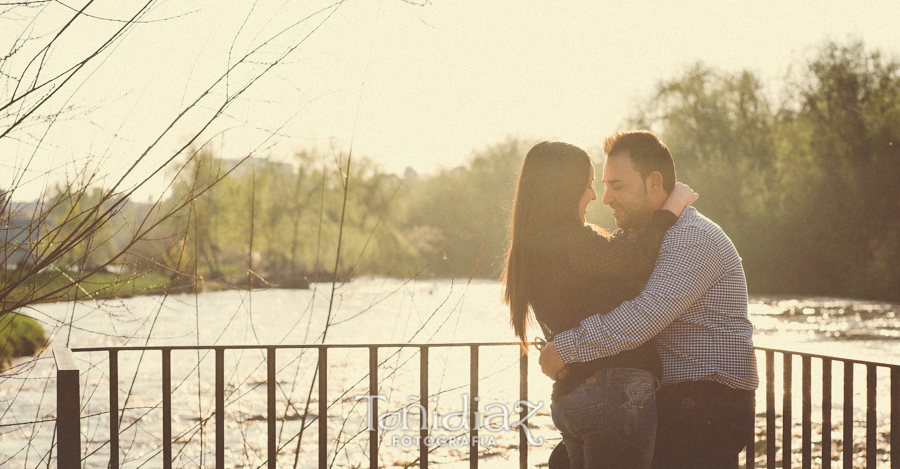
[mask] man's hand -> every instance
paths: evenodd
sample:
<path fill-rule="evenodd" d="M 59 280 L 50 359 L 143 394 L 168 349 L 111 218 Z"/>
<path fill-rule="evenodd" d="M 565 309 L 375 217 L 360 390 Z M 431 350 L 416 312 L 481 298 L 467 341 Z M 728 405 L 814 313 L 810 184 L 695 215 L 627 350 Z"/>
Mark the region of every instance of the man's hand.
<path fill-rule="evenodd" d="M 542 372 L 553 380 L 561 379 L 566 376 L 568 370 L 565 363 L 560 358 L 555 349 L 555 344 L 551 342 L 542 349 L 539 359 L 539 363 L 541 367 Z"/>

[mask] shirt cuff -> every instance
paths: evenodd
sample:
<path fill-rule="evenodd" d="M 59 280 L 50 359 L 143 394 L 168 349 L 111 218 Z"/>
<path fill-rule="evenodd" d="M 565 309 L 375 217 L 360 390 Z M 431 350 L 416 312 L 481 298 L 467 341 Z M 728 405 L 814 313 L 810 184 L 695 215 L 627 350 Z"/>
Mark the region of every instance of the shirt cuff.
<path fill-rule="evenodd" d="M 554 335 L 553 340 L 555 348 L 557 353 L 564 363 L 578 363 L 578 358 L 575 349 L 575 331 L 571 329 Z"/>

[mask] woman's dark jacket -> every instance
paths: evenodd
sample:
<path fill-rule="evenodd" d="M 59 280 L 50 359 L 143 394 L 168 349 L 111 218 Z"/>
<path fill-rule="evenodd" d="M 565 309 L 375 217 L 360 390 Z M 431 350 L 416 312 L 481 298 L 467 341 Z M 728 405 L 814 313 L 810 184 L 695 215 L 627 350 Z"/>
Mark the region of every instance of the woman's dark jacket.
<path fill-rule="evenodd" d="M 633 241 L 620 229 L 609 238 L 590 226 L 572 225 L 556 228 L 540 234 L 528 243 L 528 267 L 527 284 L 530 303 L 537 321 L 551 340 L 553 334 L 577 327 L 582 320 L 599 313 L 604 315 L 625 301 L 633 299 L 639 294 L 654 268 L 662 240 L 667 230 L 677 222 L 677 217 L 668 210 L 654 211 L 651 221 Z M 635 368 L 650 371 L 659 377 L 660 365 L 654 339 L 637 348 L 584 363 L 568 364 L 568 375 L 554 383 L 553 399 L 565 395 L 599 370 L 607 368 Z"/>

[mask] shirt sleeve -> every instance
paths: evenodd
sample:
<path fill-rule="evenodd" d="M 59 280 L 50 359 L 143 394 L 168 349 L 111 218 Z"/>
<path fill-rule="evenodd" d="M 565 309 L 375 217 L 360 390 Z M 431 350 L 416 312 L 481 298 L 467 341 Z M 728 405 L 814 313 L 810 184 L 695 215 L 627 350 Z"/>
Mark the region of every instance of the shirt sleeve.
<path fill-rule="evenodd" d="M 583 320 L 578 327 L 561 332 L 554 336 L 556 351 L 565 363 L 584 362 L 603 357 L 611 356 L 623 351 L 633 349 L 655 336 L 680 316 L 712 286 L 720 269 L 721 261 L 714 244 L 711 239 L 696 227 L 686 227 L 678 233 L 668 233 L 672 240 L 667 240 L 660 252 L 656 267 L 642 293 L 633 300 L 625 302 L 607 314 L 596 314 Z"/>
<path fill-rule="evenodd" d="M 662 241 L 666 233 L 677 221 L 675 214 L 667 210 L 654 211 L 653 218 L 635 241 L 630 241 L 624 237 L 607 238 L 593 231 L 583 238 L 581 242 L 566 251 L 572 274 L 601 280 L 633 281 L 638 280 L 642 282 L 649 277 L 656 263 Z"/>

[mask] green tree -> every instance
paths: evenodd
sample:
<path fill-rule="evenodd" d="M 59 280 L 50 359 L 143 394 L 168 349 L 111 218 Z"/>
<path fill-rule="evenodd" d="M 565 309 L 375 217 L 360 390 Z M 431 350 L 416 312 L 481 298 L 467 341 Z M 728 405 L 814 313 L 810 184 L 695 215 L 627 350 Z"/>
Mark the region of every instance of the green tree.
<path fill-rule="evenodd" d="M 767 273 L 777 256 L 770 243 L 769 233 L 773 225 L 767 205 L 772 189 L 771 180 L 776 169 L 775 116 L 759 79 L 749 72 L 731 74 L 718 71 L 702 64 L 694 64 L 683 76 L 657 84 L 654 97 L 625 123 L 631 129 L 653 129 L 668 146 L 676 162 L 677 176 L 702 195 L 695 205 L 700 211 L 720 225 L 728 233 L 743 256 L 751 286 L 766 286 Z"/>
<path fill-rule="evenodd" d="M 728 232 L 741 253 L 751 290 L 759 293 L 804 294 L 900 299 L 900 274 L 895 267 L 900 260 L 900 203 L 895 195 L 900 187 L 900 127 L 900 63 L 885 59 L 877 52 L 867 52 L 860 42 L 848 45 L 830 43 L 823 45 L 786 87 L 784 100 L 775 107 L 767 97 L 758 79 L 748 72 L 729 74 L 698 64 L 676 79 L 660 83 L 653 98 L 626 124 L 630 128 L 648 128 L 657 132 L 670 148 L 676 161 L 679 178 L 692 186 L 702 195 L 696 206 Z"/>
<path fill-rule="evenodd" d="M 828 43 L 821 48 L 793 84 L 793 100 L 785 104 L 781 125 L 790 130 L 781 133 L 782 146 L 792 152 L 783 156 L 782 184 L 786 189 L 780 201 L 783 207 L 795 207 L 793 218 L 787 216 L 796 254 L 810 264 L 811 273 L 820 272 L 816 294 L 847 294 L 864 297 L 900 298 L 900 275 L 895 267 L 900 259 L 900 203 L 895 195 L 900 187 L 900 128 L 896 127 L 900 119 L 900 64 L 895 60 L 885 60 L 879 52 L 867 52 L 861 43 L 843 45 Z M 802 185 L 791 184 L 788 178 L 798 178 Z"/>
<path fill-rule="evenodd" d="M 433 264 L 432 274 L 445 275 L 467 276 L 497 278 L 501 270 L 510 211 L 515 189 L 516 180 L 529 144 L 516 138 L 509 138 L 475 154 L 469 165 L 442 171 L 434 177 L 422 182 L 413 190 L 408 231 L 411 237 L 420 237 L 418 247 L 431 259 L 445 255 L 446 261 Z"/>
<path fill-rule="evenodd" d="M 203 196 L 192 201 L 185 217 L 171 221 L 168 231 L 174 233 L 187 230 L 186 236 L 170 246 L 166 262 L 175 273 L 188 266 L 195 266 L 199 277 L 221 279 L 227 283 L 258 286 L 302 286 L 304 278 L 324 280 L 332 278 L 340 236 L 343 249 L 336 265 L 341 279 L 357 274 L 410 275 L 417 271 L 418 255 L 401 234 L 406 217 L 404 182 L 396 176 L 382 172 L 367 158 L 357 158 L 348 170 L 310 152 L 297 152 L 292 165 L 258 157 L 241 162 L 220 160 L 205 149 L 199 155 L 190 170 L 177 175 L 168 204 L 175 206 L 193 198 L 202 192 Z M 347 209 L 343 211 L 345 184 Z"/>

